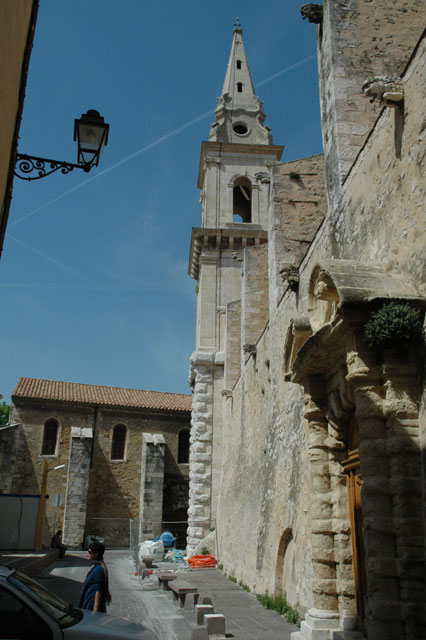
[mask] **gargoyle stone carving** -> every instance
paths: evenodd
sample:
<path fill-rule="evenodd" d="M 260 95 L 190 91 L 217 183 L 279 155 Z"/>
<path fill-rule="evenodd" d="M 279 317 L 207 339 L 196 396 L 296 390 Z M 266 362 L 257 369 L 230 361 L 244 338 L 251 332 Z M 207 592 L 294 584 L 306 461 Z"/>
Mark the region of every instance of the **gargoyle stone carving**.
<path fill-rule="evenodd" d="M 221 391 L 221 395 L 224 397 L 229 398 L 227 397 L 232 397 L 233 392 L 232 391 L 231 389 L 222 389 Z"/>
<path fill-rule="evenodd" d="M 256 173 L 255 174 L 255 178 L 257 182 L 261 182 L 262 184 L 266 184 L 270 183 L 270 177 L 268 173 L 264 171 L 260 171 Z"/>
<path fill-rule="evenodd" d="M 282 279 L 283 283 L 288 285 L 290 289 L 294 291 L 298 289 L 299 283 L 299 273 L 298 268 L 292 265 L 282 265 L 279 270 L 280 275 Z"/>
<path fill-rule="evenodd" d="M 246 344 L 244 345 L 243 346 L 243 352 L 248 354 L 256 356 L 257 349 L 255 344 Z"/>
<path fill-rule="evenodd" d="M 387 77 L 377 76 L 367 80 L 362 86 L 362 90 L 372 103 L 377 99 L 381 105 L 394 108 L 402 105 L 404 97 L 403 87 L 400 81 Z"/>
<path fill-rule="evenodd" d="M 241 251 L 237 251 L 232 253 L 232 257 L 233 261 L 238 262 L 243 262 L 244 258 L 243 257 L 243 252 Z"/>
<path fill-rule="evenodd" d="M 320 24 L 323 20 L 323 6 L 317 4 L 309 3 L 302 6 L 300 10 L 302 15 L 303 19 L 308 19 L 310 23 Z"/>

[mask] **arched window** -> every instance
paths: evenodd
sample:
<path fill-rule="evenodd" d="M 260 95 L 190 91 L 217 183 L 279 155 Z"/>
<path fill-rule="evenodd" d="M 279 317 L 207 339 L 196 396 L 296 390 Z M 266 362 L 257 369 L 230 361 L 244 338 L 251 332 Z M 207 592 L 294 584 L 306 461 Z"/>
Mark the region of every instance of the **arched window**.
<path fill-rule="evenodd" d="M 241 60 L 237 60 L 236 63 L 236 65 L 237 69 L 241 69 Z"/>
<path fill-rule="evenodd" d="M 249 179 L 244 177 L 240 177 L 234 182 L 233 193 L 233 209 L 234 221 L 239 222 L 239 220 L 235 220 L 235 216 L 239 217 L 243 223 L 250 223 L 252 215 L 251 209 L 252 203 L 252 194 L 251 183 Z"/>
<path fill-rule="evenodd" d="M 112 440 L 111 453 L 111 460 L 122 460 L 124 459 L 126 440 L 126 429 L 125 425 L 119 424 L 114 427 Z"/>
<path fill-rule="evenodd" d="M 58 428 L 59 426 L 57 421 L 53 419 L 46 421 L 44 428 L 42 450 L 42 455 L 55 455 L 56 451 L 57 444 Z"/>
<path fill-rule="evenodd" d="M 190 433 L 189 429 L 184 429 L 179 432 L 178 447 L 178 463 L 189 463 L 189 443 Z"/>
<path fill-rule="evenodd" d="M 237 84 L 237 90 L 238 92 L 242 92 L 242 84 L 243 83 L 239 82 Z"/>

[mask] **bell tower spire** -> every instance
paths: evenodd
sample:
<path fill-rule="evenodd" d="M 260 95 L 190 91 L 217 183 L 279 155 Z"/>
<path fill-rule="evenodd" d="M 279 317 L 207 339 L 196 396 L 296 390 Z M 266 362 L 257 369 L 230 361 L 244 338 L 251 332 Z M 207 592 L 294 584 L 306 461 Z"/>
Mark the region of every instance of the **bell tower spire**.
<path fill-rule="evenodd" d="M 221 95 L 218 99 L 218 105 L 215 111 L 215 120 L 211 128 L 209 137 L 210 141 L 237 143 L 260 144 L 272 144 L 272 138 L 269 127 L 262 125 L 266 117 L 263 108 L 263 104 L 257 96 L 248 63 L 242 36 L 242 30 L 238 17 L 233 33 L 233 40 L 227 69 Z"/>
<path fill-rule="evenodd" d="M 190 479 L 188 521 L 188 552 L 194 553 L 197 546 L 214 525 L 218 501 L 223 455 L 227 435 L 222 402 L 222 390 L 226 391 L 225 356 L 227 345 L 228 309 L 238 306 L 242 296 L 242 259 L 246 249 L 260 247 L 268 242 L 270 179 L 269 166 L 280 162 L 283 146 L 273 146 L 269 128 L 263 125 L 265 115 L 253 84 L 242 39 L 242 27 L 237 23 L 234 29 L 230 57 L 209 140 L 202 142 L 198 180 L 202 206 L 201 227 L 192 229 L 189 273 L 197 282 L 197 313 L 195 350 L 191 357 L 190 380 L 194 393 L 192 414 Z M 233 336 L 234 345 L 239 338 Z"/>

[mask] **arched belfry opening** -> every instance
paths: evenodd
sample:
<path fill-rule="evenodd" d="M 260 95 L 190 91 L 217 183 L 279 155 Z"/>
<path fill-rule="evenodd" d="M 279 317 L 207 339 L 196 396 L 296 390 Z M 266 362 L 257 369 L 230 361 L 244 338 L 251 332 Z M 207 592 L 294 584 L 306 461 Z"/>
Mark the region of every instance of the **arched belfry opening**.
<path fill-rule="evenodd" d="M 245 177 L 240 177 L 235 180 L 233 188 L 233 210 L 234 222 L 252 223 L 252 188 L 250 180 Z"/>

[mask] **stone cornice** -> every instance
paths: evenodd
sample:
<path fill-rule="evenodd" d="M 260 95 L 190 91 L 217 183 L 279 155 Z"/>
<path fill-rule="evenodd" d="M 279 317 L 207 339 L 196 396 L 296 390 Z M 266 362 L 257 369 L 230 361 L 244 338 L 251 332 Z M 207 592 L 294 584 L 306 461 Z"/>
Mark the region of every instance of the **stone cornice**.
<path fill-rule="evenodd" d="M 205 167 L 205 161 L 208 154 L 216 158 L 222 154 L 243 155 L 249 154 L 253 156 L 265 156 L 265 165 L 272 160 L 276 161 L 280 161 L 285 146 L 250 144 L 226 143 L 203 141 L 201 147 L 199 170 L 197 186 L 201 188 L 203 187 Z"/>
<path fill-rule="evenodd" d="M 244 249 L 247 247 L 263 244 L 268 241 L 268 236 L 267 232 L 260 228 L 257 224 L 255 229 L 248 224 L 246 228 L 242 228 L 242 224 L 237 227 L 227 229 L 221 228 L 192 228 L 191 242 L 188 272 L 191 277 L 198 280 L 200 265 L 200 261 L 203 250 L 225 250 L 236 251 Z"/>

